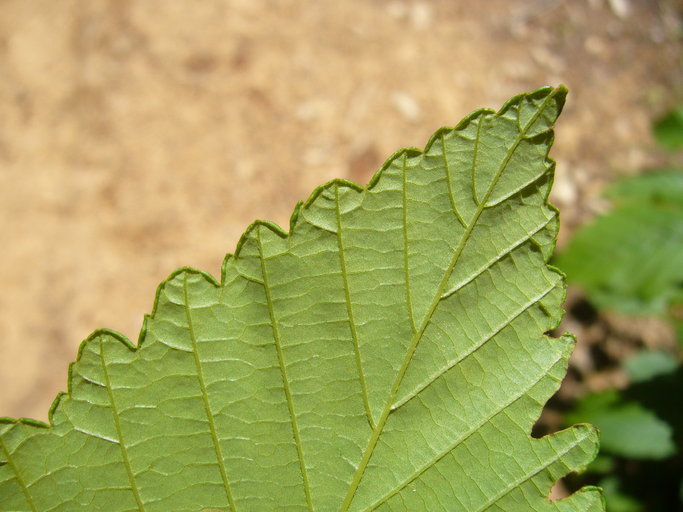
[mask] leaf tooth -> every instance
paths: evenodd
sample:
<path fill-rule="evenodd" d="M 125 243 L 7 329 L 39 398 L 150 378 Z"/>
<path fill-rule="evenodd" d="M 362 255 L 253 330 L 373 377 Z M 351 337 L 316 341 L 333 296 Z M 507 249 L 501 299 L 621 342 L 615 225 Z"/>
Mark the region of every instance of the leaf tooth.
<path fill-rule="evenodd" d="M 597 430 L 594 426 L 586 424 L 578 424 L 556 433 L 544 437 L 538 440 L 534 440 L 535 444 L 545 442 L 551 445 L 564 446 L 541 462 L 539 466 L 525 474 L 520 478 L 510 483 L 498 493 L 472 512 L 483 512 L 487 510 L 493 505 L 499 502 L 523 484 L 530 481 L 544 472 L 552 471 L 557 478 L 564 476 L 583 467 L 589 462 L 595 458 L 599 444 L 599 435 Z M 545 493 L 549 493 L 552 482 L 548 475 L 544 478 L 546 486 Z M 567 458 L 570 453 L 574 458 Z M 554 468 L 557 464 L 561 468 Z"/>

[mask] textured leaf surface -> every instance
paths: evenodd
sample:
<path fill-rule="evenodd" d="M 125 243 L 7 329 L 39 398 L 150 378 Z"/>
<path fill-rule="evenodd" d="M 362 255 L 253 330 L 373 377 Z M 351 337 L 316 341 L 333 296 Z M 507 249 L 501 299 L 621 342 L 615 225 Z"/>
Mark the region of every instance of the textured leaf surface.
<path fill-rule="evenodd" d="M 576 233 L 565 251 L 557 260 L 557 265 L 566 272 L 570 280 L 582 286 L 596 306 L 615 308 L 625 312 L 642 314 L 664 312 L 670 303 L 683 300 L 683 191 L 683 171 L 673 169 L 641 175 L 618 183 L 607 193 L 619 206 Z"/>
<path fill-rule="evenodd" d="M 160 286 L 152 315 L 147 318 L 137 348 L 113 331 L 97 331 L 82 344 L 77 362 L 71 366 L 69 392 L 55 400 L 49 428 L 26 420 L 0 423 L 0 511 L 196 511 L 206 509 L 241 511 L 285 510 L 348 511 L 570 511 L 603 510 L 600 492 L 590 488 L 558 502 L 545 499 L 553 483 L 564 474 L 585 466 L 595 455 L 597 441 L 595 429 L 584 424 L 538 440 L 529 437 L 532 425 L 564 376 L 573 339 L 543 336 L 560 321 L 564 287 L 561 276 L 545 264 L 554 247 L 558 216 L 546 202 L 554 165 L 547 157 L 554 122 L 564 102 L 565 90 L 547 88 L 513 98 L 499 112 L 477 111 L 453 129 L 440 129 L 422 152 L 411 149 L 394 154 L 366 189 L 340 180 L 324 185 L 294 211 L 289 235 L 269 223 L 253 223 L 224 265 L 221 282 L 191 268 L 178 271 Z"/>

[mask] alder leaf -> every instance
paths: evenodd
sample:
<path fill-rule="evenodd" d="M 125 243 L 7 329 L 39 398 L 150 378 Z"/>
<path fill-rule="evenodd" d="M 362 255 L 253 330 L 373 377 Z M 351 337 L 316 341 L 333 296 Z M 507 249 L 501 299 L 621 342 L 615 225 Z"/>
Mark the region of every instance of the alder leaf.
<path fill-rule="evenodd" d="M 556 211 L 547 203 L 554 163 L 547 157 L 552 140 L 552 126 L 563 105 L 566 89 L 545 88 L 512 98 L 500 111 L 478 110 L 452 129 L 438 130 L 423 151 L 405 149 L 392 156 L 366 188 L 339 179 L 322 186 L 294 210 L 289 235 L 267 221 L 252 224 L 224 264 L 220 284 L 207 274 L 187 268 L 179 270 L 160 286 L 152 314 L 146 319 L 137 348 L 114 331 L 98 330 L 82 344 L 77 361 L 70 367 L 69 392 L 57 398 L 50 412 L 51 426 L 28 420 L 5 419 L 0 426 L 0 511 L 268 511 L 485 511 L 570 511 L 603 510 L 600 491 L 590 487 L 563 500 L 548 502 L 549 489 L 559 477 L 585 466 L 598 450 L 595 428 L 582 424 L 539 440 L 529 436 L 533 423 L 565 374 L 573 338 L 554 339 L 543 335 L 559 323 L 564 292 L 563 276 L 548 266 L 558 227 Z"/>

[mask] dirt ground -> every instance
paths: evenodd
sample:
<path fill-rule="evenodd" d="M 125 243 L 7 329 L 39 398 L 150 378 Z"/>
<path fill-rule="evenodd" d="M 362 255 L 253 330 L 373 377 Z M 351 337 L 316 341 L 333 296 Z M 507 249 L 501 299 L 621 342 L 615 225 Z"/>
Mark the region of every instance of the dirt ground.
<path fill-rule="evenodd" d="M 498 107 L 511 95 L 547 84 L 568 84 L 571 97 L 556 132 L 557 179 L 553 199 L 563 212 L 562 242 L 573 228 L 605 207 L 599 192 L 610 179 L 656 164 L 663 156 L 655 149 L 648 127 L 652 118 L 683 98 L 681 2 L 672 0 L 547 0 L 319 1 L 249 0 L 157 1 L 0 0 L 0 287 L 0 416 L 45 418 L 56 392 L 66 389 L 67 364 L 75 358 L 78 345 L 94 328 L 109 327 L 135 340 L 144 314 L 150 311 L 157 284 L 176 268 L 187 264 L 217 275 L 224 254 L 233 250 L 242 231 L 255 218 L 271 219 L 286 227 L 293 206 L 319 184 L 338 176 L 365 183 L 385 158 L 402 146 L 423 146 L 436 127 L 453 124 L 476 107 Z"/>

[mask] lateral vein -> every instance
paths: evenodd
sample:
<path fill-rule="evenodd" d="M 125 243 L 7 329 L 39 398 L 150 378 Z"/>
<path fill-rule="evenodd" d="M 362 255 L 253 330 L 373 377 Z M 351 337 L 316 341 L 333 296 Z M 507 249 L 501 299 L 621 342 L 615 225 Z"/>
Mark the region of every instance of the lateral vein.
<path fill-rule="evenodd" d="M 499 414 L 526 395 L 546 377 L 542 375 L 530 384 L 520 393 L 515 395 L 500 406 L 489 413 L 479 422 L 460 437 L 454 441 L 444 450 L 431 459 L 394 489 L 386 493 L 383 497 L 367 509 L 371 511 L 387 501 L 417 479 L 429 469 L 466 441 L 481 428 Z M 552 362 L 551 369 L 560 362 L 563 358 L 561 357 Z"/>
<path fill-rule="evenodd" d="M 412 304 L 410 285 L 409 256 L 409 240 L 407 228 L 407 178 L 406 173 L 407 159 L 407 155 L 404 154 L 402 170 L 402 210 L 403 222 L 404 260 L 405 283 L 406 289 L 406 299 L 408 311 L 412 332 L 415 333 L 416 329 Z"/>
<path fill-rule="evenodd" d="M 193 350 L 194 361 L 203 401 L 206 416 L 208 421 L 216 458 L 230 508 L 233 512 L 237 511 L 228 476 L 217 433 L 213 414 L 209 400 L 202 367 L 198 351 L 198 346 L 192 318 L 190 310 L 189 299 L 187 284 L 187 273 L 185 273 L 183 282 L 184 302 L 186 317 Z"/>
<path fill-rule="evenodd" d="M 467 351 L 454 360 L 448 363 L 437 372 L 431 375 L 412 392 L 400 400 L 392 407 L 392 411 L 396 410 L 403 406 L 417 396 L 434 382 L 442 375 L 464 360 L 469 357 L 485 345 L 501 332 L 505 328 L 539 302 L 549 294 L 557 287 L 553 282 L 553 286 L 544 291 L 523 306 L 510 317 L 498 326 L 489 334 L 478 343 L 474 345 Z"/>
<path fill-rule="evenodd" d="M 343 247 L 340 205 L 339 200 L 339 188 L 338 184 L 335 188 L 336 217 L 337 225 L 337 239 L 339 251 L 339 257 L 344 288 L 348 320 L 353 341 L 356 365 L 360 383 L 365 411 L 369 425 L 373 429 L 376 427 L 370 407 L 367 386 L 363 368 L 356 325 L 354 320 L 353 311 L 348 280 L 344 246 Z"/>
<path fill-rule="evenodd" d="M 561 452 L 556 454 L 545 462 L 544 462 L 540 468 L 525 475 L 510 485 L 500 493 L 478 508 L 475 512 L 482 512 L 488 509 L 489 507 L 498 502 L 513 490 L 520 486 L 522 483 L 526 482 L 548 468 L 552 464 L 560 460 L 578 445 L 580 441 L 584 440 L 586 436 L 585 436 L 577 442 Z"/>
<path fill-rule="evenodd" d="M 476 188 L 476 171 L 478 155 L 478 151 L 480 142 L 480 135 L 481 131 L 482 121 L 485 116 L 483 113 L 477 124 L 477 128 L 476 137 L 474 142 L 473 155 L 473 159 L 471 172 L 472 186 L 472 191 L 474 202 L 479 206 L 479 201 Z M 484 204 L 487 201 L 483 201 Z"/>
<path fill-rule="evenodd" d="M 18 469 L 18 468 L 14 462 L 8 448 L 0 435 L 0 446 L 5 454 L 7 459 L 7 463 L 12 469 L 18 482 L 27 503 L 31 508 L 33 512 L 38 512 L 35 504 L 27 486 Z"/>
<path fill-rule="evenodd" d="M 457 284 L 452 288 L 444 293 L 441 297 L 442 301 L 453 295 L 470 283 L 479 277 L 485 272 L 490 269 L 493 265 L 507 256 L 522 245 L 530 240 L 550 223 L 553 218 L 553 216 L 544 222 L 536 229 L 525 236 L 507 248 L 501 253 L 497 255 L 489 261 L 479 270 L 469 278 Z"/>
<path fill-rule="evenodd" d="M 445 138 L 442 131 L 440 138 L 441 138 L 442 152 L 444 165 L 446 176 L 448 191 L 452 209 L 456 217 L 459 222 L 463 227 L 468 228 L 466 223 L 460 214 L 456 205 L 455 199 L 452 186 L 451 179 L 451 175 L 447 157 L 446 152 Z M 404 178 L 405 176 L 405 163 L 404 165 Z M 475 159 L 476 157 L 476 148 L 475 150 Z M 477 144 L 478 142 L 478 135 L 477 137 Z"/>
<path fill-rule="evenodd" d="M 103 338 L 100 334 L 99 342 L 100 361 L 105 379 L 105 383 L 111 406 L 115 426 L 118 438 L 118 444 L 121 452 L 124 465 L 126 469 L 129 480 L 131 484 L 131 491 L 132 491 L 140 512 L 145 512 L 145 507 L 140 495 L 125 444 L 120 423 L 120 414 L 117 408 L 114 397 L 107 365 L 105 363 Z"/>
<path fill-rule="evenodd" d="M 313 511 L 312 498 L 304 458 L 303 451 L 298 424 L 294 410 L 292 396 L 286 369 L 279 331 L 274 312 L 263 251 L 261 236 L 261 229 L 260 225 L 256 230 L 263 281 L 267 302 L 276 351 L 284 388 L 288 409 L 290 415 L 294 439 L 297 450 L 307 504 L 309 511 Z"/>

